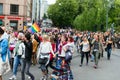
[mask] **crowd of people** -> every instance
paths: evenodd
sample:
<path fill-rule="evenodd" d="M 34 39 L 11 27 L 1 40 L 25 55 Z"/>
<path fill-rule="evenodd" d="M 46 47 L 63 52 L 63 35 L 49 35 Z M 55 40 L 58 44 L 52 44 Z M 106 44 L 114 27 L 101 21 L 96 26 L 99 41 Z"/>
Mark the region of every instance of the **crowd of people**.
<path fill-rule="evenodd" d="M 96 69 L 99 68 L 98 63 L 100 58 L 104 56 L 104 51 L 108 52 L 107 53 L 107 59 L 110 60 L 111 58 L 111 53 L 113 48 L 117 46 L 119 49 L 120 45 L 120 34 L 115 34 L 117 33 L 112 34 L 108 31 L 109 32 L 93 32 L 85 31 L 83 32 L 70 29 L 66 29 L 48 30 L 44 30 L 40 32 L 32 34 L 30 32 L 26 31 L 21 31 L 17 32 L 9 31 L 6 32 L 5 28 L 1 27 L 0 28 L 0 80 L 2 80 L 2 75 L 4 75 L 4 71 L 7 69 L 3 67 L 9 66 L 9 64 L 10 62 L 10 67 L 13 73 L 9 80 L 15 80 L 17 79 L 16 75 L 17 76 L 18 67 L 21 67 L 21 80 L 25 80 L 25 74 L 27 74 L 29 79 L 34 80 L 36 80 L 34 75 L 30 72 L 30 69 L 31 65 L 35 65 L 39 64 L 40 66 L 39 68 L 41 69 L 43 76 L 40 80 L 46 80 L 49 78 L 52 80 L 74 80 L 74 79 L 71 67 L 70 68 L 71 64 L 72 57 L 76 51 L 76 49 L 79 54 L 80 52 L 81 58 L 80 65 L 78 66 L 82 67 L 83 66 L 84 56 L 86 56 L 86 65 L 89 65 L 89 60 L 91 59 L 94 63 L 93 67 Z M 49 74 L 48 66 L 49 67 L 52 69 L 52 74 Z M 7 59 L 8 57 L 9 61 L 9 63 L 8 64 Z M 8 65 L 6 65 L 6 61 Z"/>

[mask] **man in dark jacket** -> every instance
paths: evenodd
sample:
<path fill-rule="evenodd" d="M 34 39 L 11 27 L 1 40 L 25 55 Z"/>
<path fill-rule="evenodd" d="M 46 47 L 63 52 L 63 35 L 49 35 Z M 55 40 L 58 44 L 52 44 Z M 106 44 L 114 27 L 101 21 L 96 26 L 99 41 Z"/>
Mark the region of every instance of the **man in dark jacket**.
<path fill-rule="evenodd" d="M 26 74 L 30 76 L 31 80 L 35 80 L 34 76 L 29 72 L 30 66 L 31 66 L 31 58 L 32 58 L 32 41 L 31 41 L 31 36 L 30 33 L 27 33 L 25 34 L 25 41 L 24 41 L 24 44 L 25 44 L 25 53 L 23 54 L 23 57 L 22 57 L 22 71 L 21 71 L 21 76 L 22 77 L 21 80 L 25 80 L 25 71 L 26 71 Z M 26 69 L 26 70 L 25 70 Z"/>

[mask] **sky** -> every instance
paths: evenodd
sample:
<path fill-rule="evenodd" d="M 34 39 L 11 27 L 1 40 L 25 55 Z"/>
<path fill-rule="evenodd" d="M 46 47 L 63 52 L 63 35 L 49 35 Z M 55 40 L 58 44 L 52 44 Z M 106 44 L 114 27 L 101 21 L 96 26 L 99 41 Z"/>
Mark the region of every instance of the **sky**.
<path fill-rule="evenodd" d="M 54 4 L 56 0 L 47 0 L 48 2 L 48 4 Z"/>

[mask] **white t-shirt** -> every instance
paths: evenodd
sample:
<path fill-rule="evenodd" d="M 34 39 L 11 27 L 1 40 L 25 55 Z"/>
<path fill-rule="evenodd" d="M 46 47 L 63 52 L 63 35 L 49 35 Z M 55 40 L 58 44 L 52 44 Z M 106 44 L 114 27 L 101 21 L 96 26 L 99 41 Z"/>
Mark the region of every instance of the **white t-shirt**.
<path fill-rule="evenodd" d="M 82 51 L 84 52 L 88 52 L 90 50 L 90 46 L 88 42 L 85 43 L 84 41 L 83 44 Z"/>
<path fill-rule="evenodd" d="M 40 53 L 50 53 L 52 50 L 52 46 L 50 42 L 41 42 L 40 46 L 39 50 L 40 48 Z"/>

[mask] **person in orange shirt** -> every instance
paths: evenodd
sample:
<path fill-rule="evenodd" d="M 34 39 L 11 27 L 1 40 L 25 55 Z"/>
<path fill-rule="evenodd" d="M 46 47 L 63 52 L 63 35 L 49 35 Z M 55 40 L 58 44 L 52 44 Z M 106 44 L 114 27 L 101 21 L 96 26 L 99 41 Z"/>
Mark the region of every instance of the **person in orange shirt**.
<path fill-rule="evenodd" d="M 32 35 L 32 39 L 33 49 L 32 61 L 33 65 L 36 65 L 37 61 L 36 56 L 36 52 L 38 47 L 38 43 L 39 44 L 35 38 L 36 35 L 34 35 L 36 34 Z"/>

